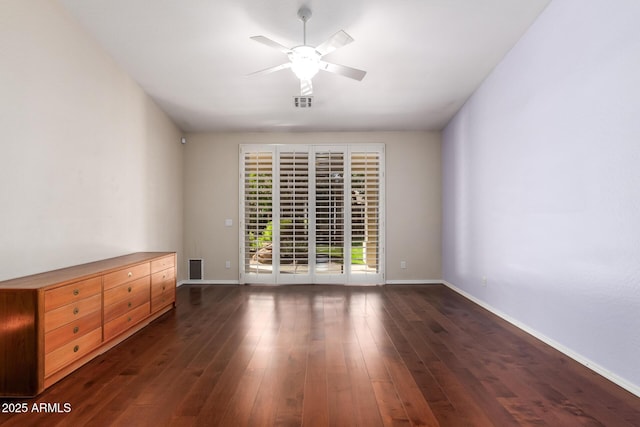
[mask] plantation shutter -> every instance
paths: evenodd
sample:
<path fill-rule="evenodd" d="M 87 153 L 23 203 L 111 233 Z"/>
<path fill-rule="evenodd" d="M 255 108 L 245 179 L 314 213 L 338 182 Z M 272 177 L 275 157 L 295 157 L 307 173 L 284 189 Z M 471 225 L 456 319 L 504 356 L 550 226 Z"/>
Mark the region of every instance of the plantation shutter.
<path fill-rule="evenodd" d="M 307 274 L 309 270 L 309 170 L 309 154 L 306 148 L 302 150 L 278 151 L 279 183 L 279 273 L 290 275 Z M 281 280 L 287 281 L 288 277 Z"/>
<path fill-rule="evenodd" d="M 345 187 L 344 177 L 345 173 L 345 153 L 341 151 L 329 151 L 319 147 L 315 153 L 315 222 L 316 274 L 325 275 L 340 274 L 344 272 L 345 202 L 344 203 Z"/>
<path fill-rule="evenodd" d="M 351 156 L 351 274 L 368 276 L 380 274 L 381 269 L 380 261 L 381 243 L 381 152 L 359 151 L 353 150 Z"/>
<path fill-rule="evenodd" d="M 252 152 L 243 152 L 243 201 L 243 244 L 244 252 L 243 257 L 244 273 L 253 276 L 253 280 L 261 281 L 258 276 L 267 276 L 262 279 L 269 281 L 268 276 L 272 275 L 273 236 L 272 232 L 273 208 L 273 172 L 274 168 L 273 155 L 272 151 L 260 151 Z"/>

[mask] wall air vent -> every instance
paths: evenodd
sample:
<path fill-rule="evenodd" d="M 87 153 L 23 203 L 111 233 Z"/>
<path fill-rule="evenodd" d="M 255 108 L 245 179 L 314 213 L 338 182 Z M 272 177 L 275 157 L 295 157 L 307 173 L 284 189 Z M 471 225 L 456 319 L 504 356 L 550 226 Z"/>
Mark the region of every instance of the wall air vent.
<path fill-rule="evenodd" d="M 294 96 L 294 106 L 297 108 L 309 108 L 312 106 L 313 96 Z"/>
<path fill-rule="evenodd" d="M 188 276 L 189 280 L 203 280 L 203 259 L 189 259 L 188 270 Z"/>

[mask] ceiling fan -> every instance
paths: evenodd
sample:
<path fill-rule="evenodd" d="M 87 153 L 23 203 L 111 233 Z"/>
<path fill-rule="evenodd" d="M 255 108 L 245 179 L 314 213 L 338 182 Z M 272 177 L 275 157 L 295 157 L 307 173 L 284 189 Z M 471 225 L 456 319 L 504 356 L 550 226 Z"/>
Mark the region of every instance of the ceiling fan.
<path fill-rule="evenodd" d="M 322 57 L 354 41 L 343 29 L 337 32 L 317 47 L 306 45 L 306 24 L 312 14 L 309 8 L 303 6 L 298 11 L 298 17 L 303 21 L 303 44 L 292 48 L 288 48 L 264 36 L 252 36 L 251 39 L 287 54 L 289 61 L 285 63 L 249 74 L 254 75 L 265 74 L 285 69 L 291 69 L 300 80 L 301 96 L 311 95 L 313 91 L 312 86 L 312 78 L 321 70 L 337 74 L 360 81 L 365 77 L 366 71 L 324 61 Z"/>

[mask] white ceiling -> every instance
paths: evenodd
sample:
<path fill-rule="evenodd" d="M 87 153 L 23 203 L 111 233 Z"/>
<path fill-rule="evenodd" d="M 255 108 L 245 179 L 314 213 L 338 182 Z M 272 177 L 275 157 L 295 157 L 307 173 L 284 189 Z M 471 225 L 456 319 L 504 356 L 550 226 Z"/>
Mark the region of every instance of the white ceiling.
<path fill-rule="evenodd" d="M 242 130 L 247 131 L 283 130 L 290 131 L 440 130 L 532 23 L 550 0 L 167 0 L 59 0 L 185 132 Z M 307 44 L 316 46 L 340 29 L 345 29 L 356 41 L 324 57 L 328 61 L 366 70 L 367 74 L 361 82 L 321 71 L 314 79 L 314 106 L 310 109 L 294 109 L 292 97 L 299 94 L 299 82 L 289 69 L 271 74 L 247 77 L 248 73 L 286 62 L 286 55 L 249 39 L 253 35 L 263 35 L 289 47 L 302 44 L 302 24 L 296 14 L 301 5 L 308 5 L 314 14 L 307 25 Z"/>

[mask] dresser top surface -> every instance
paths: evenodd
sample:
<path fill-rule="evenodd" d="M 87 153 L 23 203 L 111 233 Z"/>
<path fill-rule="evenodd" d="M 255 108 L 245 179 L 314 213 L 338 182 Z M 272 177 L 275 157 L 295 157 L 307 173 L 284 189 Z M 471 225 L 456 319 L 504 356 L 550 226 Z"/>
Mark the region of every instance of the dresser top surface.
<path fill-rule="evenodd" d="M 3 281 L 0 281 L 0 290 L 7 289 L 37 289 L 55 285 L 60 285 L 86 279 L 95 276 L 124 268 L 129 265 L 138 264 L 171 255 L 175 255 L 175 252 L 138 252 L 116 257 L 50 271 Z"/>

